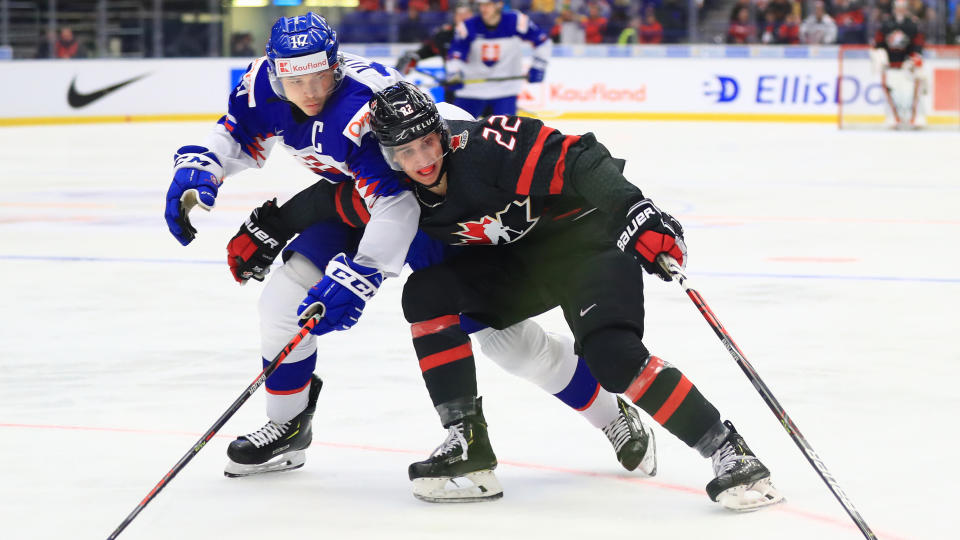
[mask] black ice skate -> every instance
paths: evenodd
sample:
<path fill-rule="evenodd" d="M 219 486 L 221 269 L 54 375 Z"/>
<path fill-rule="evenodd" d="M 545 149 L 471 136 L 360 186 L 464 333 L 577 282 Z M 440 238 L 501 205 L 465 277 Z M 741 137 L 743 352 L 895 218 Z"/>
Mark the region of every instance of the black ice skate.
<path fill-rule="evenodd" d="M 655 437 L 652 430 L 642 423 L 636 408 L 618 396 L 617 400 L 619 412 L 618 417 L 602 430 L 610 441 L 622 466 L 629 471 L 638 470 L 642 474 L 648 477 L 656 476 L 657 468 Z"/>
<path fill-rule="evenodd" d="M 498 464 L 488 437 L 486 424 L 478 399 L 476 405 L 476 414 L 467 416 L 448 426 L 448 437 L 431 455 L 427 460 L 413 463 L 409 466 L 408 473 L 413 483 L 414 496 L 424 501 L 441 503 L 454 502 L 473 502 L 493 500 L 502 497 L 502 488 L 493 471 Z"/>
<path fill-rule="evenodd" d="M 307 407 L 290 421 L 280 424 L 270 421 L 258 431 L 239 437 L 228 445 L 227 453 L 229 460 L 224 472 L 226 477 L 240 477 L 272 472 L 291 470 L 302 467 L 305 462 L 305 449 L 310 446 L 312 439 L 311 424 L 322 382 L 320 378 L 313 374 L 309 391 Z"/>
<path fill-rule="evenodd" d="M 783 501 L 783 497 L 770 482 L 770 472 L 753 453 L 731 423 L 727 421 L 723 424 L 730 430 L 726 439 L 711 457 L 716 478 L 707 484 L 706 490 L 712 500 L 731 510 L 740 511 L 749 511 Z"/>

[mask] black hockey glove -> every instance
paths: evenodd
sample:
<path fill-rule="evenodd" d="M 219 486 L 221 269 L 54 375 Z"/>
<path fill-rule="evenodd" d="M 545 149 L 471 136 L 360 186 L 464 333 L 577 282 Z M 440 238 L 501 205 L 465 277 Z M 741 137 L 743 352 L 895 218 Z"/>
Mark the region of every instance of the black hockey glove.
<path fill-rule="evenodd" d="M 642 199 L 631 206 L 627 212 L 627 224 L 621 231 L 617 240 L 617 247 L 623 251 L 632 255 L 638 260 L 646 272 L 657 276 L 666 281 L 671 281 L 672 277 L 657 261 L 657 255 L 666 254 L 676 260 L 681 266 L 685 266 L 687 250 L 683 238 L 683 229 L 679 222 L 670 215 L 658 209 L 650 199 Z"/>
<path fill-rule="evenodd" d="M 410 71 L 414 69 L 421 58 L 415 51 L 407 51 L 398 60 L 395 69 L 403 75 L 407 75 Z"/>
<path fill-rule="evenodd" d="M 258 281 L 263 281 L 272 263 L 294 234 L 282 222 L 276 198 L 265 202 L 262 206 L 254 210 L 227 246 L 229 266 L 235 280 L 241 284 L 252 278 Z"/>

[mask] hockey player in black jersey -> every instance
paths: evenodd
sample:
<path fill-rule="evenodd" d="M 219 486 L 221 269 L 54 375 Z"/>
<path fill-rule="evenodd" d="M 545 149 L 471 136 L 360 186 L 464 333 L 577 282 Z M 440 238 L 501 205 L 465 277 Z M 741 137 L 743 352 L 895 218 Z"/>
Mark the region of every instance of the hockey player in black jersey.
<path fill-rule="evenodd" d="M 783 500 L 771 483 L 769 470 L 754 456 L 738 432 L 675 366 L 649 353 L 642 341 L 644 309 L 641 268 L 668 281 L 670 277 L 655 261 L 663 253 L 685 264 L 686 249 L 680 224 L 622 176 L 624 161 L 613 158 L 592 134 L 567 136 L 535 119 L 495 115 L 480 121 L 445 121 L 427 96 L 406 82 L 378 92 L 371 101 L 371 125 L 389 164 L 409 177 L 421 206 L 420 229 L 449 245 L 470 246 L 443 263 L 412 273 L 403 290 L 404 314 L 412 326 L 413 342 L 427 388 L 449 436 L 431 458 L 410 465 L 415 494 L 440 492 L 447 480 L 465 477 L 479 483 L 480 494 L 496 465 L 477 391 L 470 340 L 454 315 L 462 313 L 498 329 L 560 306 L 588 367 L 606 391 L 622 393 L 680 440 L 712 460 L 715 477 L 707 486 L 709 498 L 733 510 L 750 510 Z"/>
<path fill-rule="evenodd" d="M 351 181 L 334 184 L 321 180 L 278 207 L 275 199 L 255 208 L 228 245 L 228 260 L 232 274 L 238 282 L 265 280 L 272 263 L 282 252 L 285 263 L 267 284 L 260 302 L 261 332 L 287 336 L 293 331 L 282 322 L 297 317 L 287 301 L 275 302 L 278 297 L 299 301 L 318 277 L 327 260 L 338 252 L 354 253 L 370 214 Z M 656 473 L 655 442 L 649 427 L 643 425 L 636 408 L 602 389 L 573 351 L 573 338 L 547 333 L 533 321 L 523 321 L 504 330 L 476 329 L 472 337 L 489 358 L 505 370 L 532 382 L 576 411 L 608 438 L 618 460 L 625 469 L 649 476 Z M 227 476 L 237 477 L 298 468 L 305 463 L 305 450 L 312 441 L 311 422 L 322 383 L 298 362 L 280 364 L 279 372 L 296 386 L 310 380 L 308 401 L 291 420 L 283 422 L 270 421 L 260 430 L 237 438 L 228 448 Z M 414 270 L 441 261 L 446 249 L 441 243 L 419 233 L 408 251 L 407 262 Z"/>
<path fill-rule="evenodd" d="M 871 53 L 876 68 L 881 74 L 881 80 L 887 104 L 887 124 L 895 128 L 913 128 L 921 126 L 925 123 L 925 112 L 922 108 L 922 97 L 926 92 L 926 79 L 923 69 L 922 49 L 925 39 L 916 22 L 909 12 L 906 0 L 896 0 L 894 4 L 893 15 L 884 21 L 877 30 L 874 39 L 874 49 Z"/>

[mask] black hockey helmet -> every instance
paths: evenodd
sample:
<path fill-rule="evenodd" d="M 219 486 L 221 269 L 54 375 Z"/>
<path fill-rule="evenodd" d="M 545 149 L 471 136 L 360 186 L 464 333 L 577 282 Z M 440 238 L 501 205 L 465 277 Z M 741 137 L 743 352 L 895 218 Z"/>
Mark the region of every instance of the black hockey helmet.
<path fill-rule="evenodd" d="M 440 135 L 444 153 L 448 150 L 449 129 L 432 99 L 413 84 L 403 81 L 388 87 L 374 95 L 369 103 L 371 128 L 389 163 L 397 170 L 390 149 L 403 145 L 434 132 Z"/>

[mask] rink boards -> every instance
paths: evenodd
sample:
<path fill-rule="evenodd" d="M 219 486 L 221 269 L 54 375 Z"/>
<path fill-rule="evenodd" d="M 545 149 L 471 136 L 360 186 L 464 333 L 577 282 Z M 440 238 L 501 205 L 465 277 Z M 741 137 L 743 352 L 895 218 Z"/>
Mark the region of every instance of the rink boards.
<path fill-rule="evenodd" d="M 574 119 L 732 121 L 836 123 L 840 95 L 844 114 L 883 116 L 884 97 L 878 76 L 868 68 L 840 72 L 837 47 L 669 46 L 556 46 L 544 83 L 526 85 L 518 99 L 522 111 L 550 118 Z M 0 87 L 0 125 L 18 125 L 156 120 L 207 120 L 223 113 L 228 92 L 246 69 L 247 58 L 216 59 L 151 59 L 0 61 L 0 76 L 6 83 Z M 930 123 L 960 124 L 960 57 L 939 61 L 927 100 Z M 391 66 L 408 45 L 354 45 L 343 48 Z M 420 63 L 426 73 L 413 73 L 411 79 L 425 87 L 436 86 L 435 76 L 443 78 L 439 58 Z"/>

